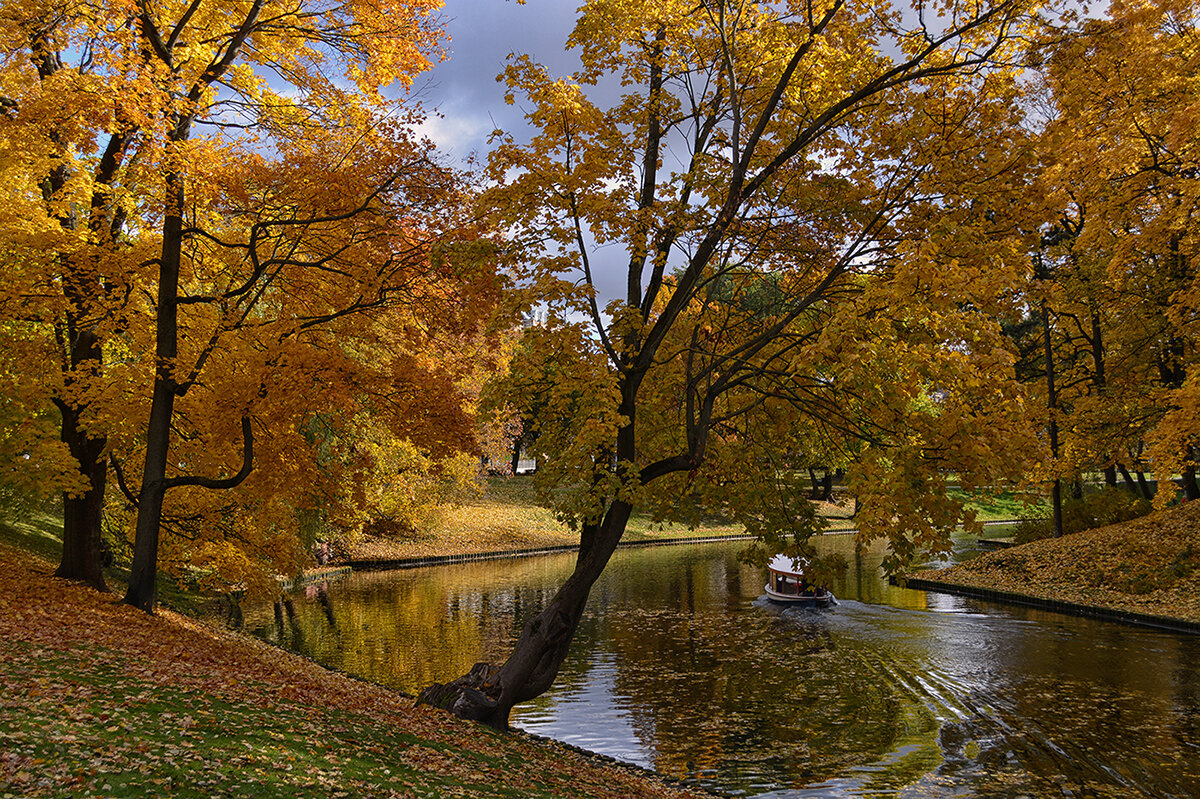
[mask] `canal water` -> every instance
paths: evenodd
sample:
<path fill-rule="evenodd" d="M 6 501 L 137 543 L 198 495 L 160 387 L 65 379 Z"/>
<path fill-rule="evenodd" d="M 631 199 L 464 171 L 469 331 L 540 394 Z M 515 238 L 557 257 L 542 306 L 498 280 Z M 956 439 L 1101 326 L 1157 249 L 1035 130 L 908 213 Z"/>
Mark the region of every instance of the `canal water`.
<path fill-rule="evenodd" d="M 763 599 L 764 573 L 739 562 L 737 542 L 621 550 L 596 586 L 570 656 L 552 692 L 514 711 L 513 725 L 727 793 L 765 797 L 1200 797 L 1200 637 L 1160 632 L 888 586 L 879 571 L 880 551 L 855 556 L 850 536 L 823 536 L 820 546 L 843 552 L 851 568 L 833 588 L 840 604 L 829 610 L 780 608 Z M 572 569 L 573 554 L 385 572 L 363 572 L 295 595 L 295 616 L 278 619 L 270 606 L 253 609 L 246 619 L 253 631 L 321 662 L 410 693 L 459 676 L 479 660 L 501 661 L 527 618 L 538 610 Z"/>

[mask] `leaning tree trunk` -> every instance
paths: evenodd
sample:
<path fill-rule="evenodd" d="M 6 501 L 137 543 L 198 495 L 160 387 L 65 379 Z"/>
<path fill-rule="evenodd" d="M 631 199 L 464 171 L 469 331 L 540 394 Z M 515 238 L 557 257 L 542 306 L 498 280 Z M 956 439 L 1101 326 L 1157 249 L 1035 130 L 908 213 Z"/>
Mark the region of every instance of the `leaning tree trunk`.
<path fill-rule="evenodd" d="M 469 674 L 447 684 L 434 684 L 423 690 L 418 701 L 446 709 L 461 717 L 477 720 L 499 730 L 507 729 L 510 712 L 516 704 L 535 698 L 550 688 L 567 654 L 593 584 L 603 571 L 624 531 L 633 506 L 623 502 L 612 502 L 600 525 L 585 525 L 581 538 L 582 544 L 575 569 L 546 607 L 526 623 L 510 657 L 502 666 L 478 662 Z"/>

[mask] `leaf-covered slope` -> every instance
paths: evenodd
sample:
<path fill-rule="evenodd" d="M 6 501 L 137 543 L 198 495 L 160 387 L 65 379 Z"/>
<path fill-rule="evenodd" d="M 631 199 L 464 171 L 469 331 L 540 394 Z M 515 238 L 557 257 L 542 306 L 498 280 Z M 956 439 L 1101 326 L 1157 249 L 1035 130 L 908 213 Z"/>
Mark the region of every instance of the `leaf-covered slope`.
<path fill-rule="evenodd" d="M 402 695 L 330 672 L 310 662 L 252 640 L 212 629 L 167 611 L 154 618 L 85 588 L 49 577 L 50 564 L 0 544 L 0 750 L 0 792 L 28 796 L 92 795 L 111 796 L 531 796 L 666 797 L 689 795 L 636 773 L 599 764 L 576 752 L 518 735 L 502 735 L 427 708 L 417 708 Z"/>
<path fill-rule="evenodd" d="M 1007 591 L 1033 596 L 1200 622 L 1200 503 L 1191 503 L 1127 522 L 1054 539 L 1043 540 L 987 554 L 966 563 L 951 568 L 920 574 L 922 578 L 960 585 Z"/>

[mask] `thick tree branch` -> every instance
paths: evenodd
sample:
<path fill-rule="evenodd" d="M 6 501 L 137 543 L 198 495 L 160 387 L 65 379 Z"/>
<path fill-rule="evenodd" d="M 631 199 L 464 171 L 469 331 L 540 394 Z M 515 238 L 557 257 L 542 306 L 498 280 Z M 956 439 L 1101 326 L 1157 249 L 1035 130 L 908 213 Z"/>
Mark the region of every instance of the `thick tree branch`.
<path fill-rule="evenodd" d="M 109 460 L 116 476 L 118 485 L 126 499 L 135 510 L 138 506 L 138 498 L 128 487 L 120 461 L 114 454 L 110 454 Z"/>
<path fill-rule="evenodd" d="M 246 479 L 253 470 L 253 434 L 250 415 L 243 415 L 241 422 L 243 441 L 243 461 L 239 472 L 231 477 L 218 479 L 196 476 L 182 476 L 165 479 L 164 484 L 167 489 L 184 486 L 197 486 L 213 490 L 224 490 L 234 488 Z"/>

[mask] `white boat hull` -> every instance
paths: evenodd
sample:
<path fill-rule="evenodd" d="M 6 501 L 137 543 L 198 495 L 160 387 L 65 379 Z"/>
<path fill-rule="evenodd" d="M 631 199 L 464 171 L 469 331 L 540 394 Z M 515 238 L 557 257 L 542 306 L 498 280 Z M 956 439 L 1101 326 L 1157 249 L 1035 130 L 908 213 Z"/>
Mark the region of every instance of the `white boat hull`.
<path fill-rule="evenodd" d="M 826 592 L 820 595 L 809 595 L 787 594 L 776 591 L 769 584 L 763 586 L 768 598 L 774 602 L 811 607 L 830 607 L 834 601 L 833 593 Z"/>

